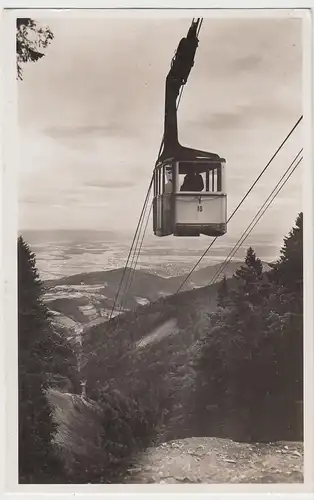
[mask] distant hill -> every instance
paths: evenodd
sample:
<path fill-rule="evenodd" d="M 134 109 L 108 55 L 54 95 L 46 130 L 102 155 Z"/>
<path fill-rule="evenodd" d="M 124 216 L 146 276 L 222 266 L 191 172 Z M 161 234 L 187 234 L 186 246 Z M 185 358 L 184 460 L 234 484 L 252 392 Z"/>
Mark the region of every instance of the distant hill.
<path fill-rule="evenodd" d="M 187 276 L 187 274 L 166 278 L 157 274 L 137 269 L 133 272 L 132 285 L 132 294 L 152 295 L 157 296 L 163 293 L 174 293 Z M 124 271 L 124 267 L 112 270 L 83 273 L 45 281 L 45 286 L 50 287 L 65 285 L 85 285 L 106 284 L 106 287 L 119 286 Z M 183 288 L 190 289 L 196 286 L 206 286 L 214 276 L 221 264 L 220 263 L 195 270 L 187 281 Z M 222 279 L 223 275 L 230 278 L 243 263 L 243 261 L 231 261 L 217 280 Z M 130 274 L 130 268 L 125 271 L 124 279 L 128 281 Z M 267 263 L 263 263 L 265 271 L 271 269 Z"/>
<path fill-rule="evenodd" d="M 125 273 L 123 268 L 113 270 L 78 274 L 52 280 L 48 280 L 44 282 L 47 291 L 46 300 L 48 307 L 75 321 L 84 324 L 94 321 L 99 317 L 110 315 L 123 274 L 124 278 L 120 293 L 116 303 L 116 307 L 123 306 L 123 310 L 134 309 L 143 304 L 157 301 L 162 297 L 170 296 L 176 293 L 186 278 L 186 274 L 179 276 L 167 278 L 142 270 L 135 270 L 131 283 L 130 268 Z M 180 291 L 186 291 L 207 286 L 221 265 L 216 264 L 194 271 Z M 230 263 L 218 279 L 218 282 L 225 274 L 227 278 L 231 278 L 235 272 L 244 262 L 235 261 Z M 264 262 L 264 270 L 268 270 L 270 266 Z M 129 291 L 125 296 L 125 290 Z"/>
<path fill-rule="evenodd" d="M 83 284 L 85 285 L 106 284 L 107 286 L 118 285 L 124 272 L 124 268 L 119 268 L 111 270 L 86 273 L 82 273 L 52 280 L 46 280 L 44 285 L 51 287 L 51 286 L 70 285 L 79 285 Z M 134 283 L 137 283 L 140 279 L 144 285 L 152 286 L 150 284 L 162 286 L 168 281 L 168 278 L 164 278 L 152 273 L 140 270 L 136 270 L 134 274 Z M 129 267 L 125 273 L 125 277 L 128 278 L 130 271 Z"/>
<path fill-rule="evenodd" d="M 130 269 L 125 272 L 123 268 L 113 270 L 88 273 L 83 273 L 66 277 L 59 279 L 45 281 L 44 284 L 49 291 L 55 290 L 56 294 L 61 288 L 81 287 L 80 292 L 84 294 L 84 287 L 89 294 L 88 287 L 99 286 L 98 292 L 101 296 L 108 304 L 112 305 L 115 298 L 123 275 L 124 275 L 123 285 L 121 289 L 121 298 L 131 281 Z M 140 270 L 136 270 L 132 279 L 132 285 L 125 306 L 127 308 L 134 308 L 140 303 L 136 299 L 138 296 L 139 301 L 144 300 L 152 301 L 157 300 L 162 296 L 173 293 L 175 285 L 168 281 L 168 279 L 157 275 Z"/>
<path fill-rule="evenodd" d="M 197 269 L 190 276 L 185 284 L 182 289 L 185 290 L 190 289 L 196 287 L 204 286 L 208 285 L 222 264 L 220 263 L 208 266 L 203 268 Z M 225 276 L 230 279 L 240 266 L 245 263 L 242 261 L 231 261 L 217 278 L 217 281 L 219 281 Z M 179 287 L 183 281 L 187 277 L 187 273 L 186 275 L 169 278 L 174 286 L 175 290 Z M 263 267 L 264 271 L 270 270 L 269 264 L 263 261 Z"/>

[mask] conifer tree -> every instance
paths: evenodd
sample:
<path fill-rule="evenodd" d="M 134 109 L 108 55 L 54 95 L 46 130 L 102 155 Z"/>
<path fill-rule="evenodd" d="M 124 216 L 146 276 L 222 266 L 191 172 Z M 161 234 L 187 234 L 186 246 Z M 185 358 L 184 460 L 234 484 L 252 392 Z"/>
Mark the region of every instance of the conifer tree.
<path fill-rule="evenodd" d="M 284 238 L 284 244 L 282 248 L 280 257 L 273 267 L 269 274 L 271 280 L 278 284 L 286 294 L 290 294 L 294 297 L 295 302 L 301 312 L 303 297 L 303 215 L 301 212 L 296 219 L 295 227 L 293 227 L 288 236 Z"/>
<path fill-rule="evenodd" d="M 217 294 L 217 307 L 223 308 L 223 310 L 226 306 L 228 302 L 228 298 L 229 290 L 226 275 L 224 275 L 223 278 L 219 284 Z"/>
<path fill-rule="evenodd" d="M 252 247 L 249 247 L 245 259 L 245 265 L 241 266 L 235 273 L 235 277 L 238 281 L 238 286 L 236 294 L 236 298 L 239 302 L 248 301 L 253 304 L 258 300 L 259 293 L 259 289 L 263 275 L 263 266 L 261 261 L 256 255 Z"/>
<path fill-rule="evenodd" d="M 53 356 L 53 341 L 48 311 L 42 300 L 42 285 L 36 267 L 35 257 L 21 236 L 18 240 L 18 321 L 19 399 L 19 482 L 24 483 L 37 483 L 54 482 L 61 473 L 61 467 L 53 452 L 52 443 L 54 429 L 49 406 L 44 393 L 46 386 L 46 377 L 47 369 Z"/>
<path fill-rule="evenodd" d="M 273 284 L 274 292 L 271 298 L 272 307 L 276 314 L 272 315 L 275 320 L 270 323 L 269 330 L 275 341 L 273 352 L 280 360 L 280 364 L 277 370 L 278 376 L 278 388 L 281 392 L 289 391 L 292 399 L 303 400 L 303 285 L 303 214 L 299 213 L 295 225 L 285 238 L 280 257 L 268 274 L 269 278 Z"/>
<path fill-rule="evenodd" d="M 303 398 L 303 264 L 302 213 L 297 218 L 296 224 L 284 241 L 280 257 L 270 272 L 264 273 L 262 263 L 256 256 L 252 248 L 248 249 L 244 265 L 235 273 L 236 285 L 228 294 L 228 307 L 218 308 L 211 316 L 211 327 L 203 340 L 198 361 L 198 379 L 205 388 L 207 395 L 202 394 L 204 404 L 217 402 L 227 410 L 231 408 L 247 408 L 247 437 L 258 440 L 263 432 L 263 412 L 273 415 L 272 425 L 266 431 L 268 436 L 272 435 L 279 439 L 302 439 L 302 412 L 296 411 L 296 406 Z"/>

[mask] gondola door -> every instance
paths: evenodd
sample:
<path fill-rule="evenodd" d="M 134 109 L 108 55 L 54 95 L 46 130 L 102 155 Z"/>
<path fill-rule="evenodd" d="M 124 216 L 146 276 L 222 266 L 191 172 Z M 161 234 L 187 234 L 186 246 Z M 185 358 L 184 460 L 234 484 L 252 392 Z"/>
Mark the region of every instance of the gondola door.
<path fill-rule="evenodd" d="M 169 166 L 161 165 L 156 167 L 154 175 L 154 190 L 153 213 L 154 232 L 156 236 L 167 236 L 173 234 L 172 221 L 173 220 L 172 213 L 172 187 L 169 191 L 169 179 L 166 179 L 166 172 L 169 172 Z M 172 182 L 170 182 L 171 186 Z"/>

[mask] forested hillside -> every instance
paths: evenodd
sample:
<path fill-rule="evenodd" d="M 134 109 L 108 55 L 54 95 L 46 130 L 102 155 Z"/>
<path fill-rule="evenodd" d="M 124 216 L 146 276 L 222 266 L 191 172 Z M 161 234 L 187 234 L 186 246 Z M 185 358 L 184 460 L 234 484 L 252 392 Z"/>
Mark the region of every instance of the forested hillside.
<path fill-rule="evenodd" d="M 138 454 L 148 446 L 181 437 L 202 436 L 227 437 L 248 442 L 303 439 L 302 417 L 303 399 L 303 299 L 302 217 L 300 213 L 295 226 L 285 239 L 279 259 L 266 272 L 252 247 L 248 250 L 245 262 L 231 278 L 224 279 L 218 284 L 176 294 L 126 313 L 84 332 L 80 357 L 80 379 L 86 381 L 86 398 L 49 390 L 52 415 L 46 406 L 43 388 L 48 387 L 47 374 L 56 371 L 75 381 L 73 367 L 70 375 L 56 354 L 57 343 L 52 335 L 47 311 L 41 302 L 41 290 L 33 256 L 23 241 L 19 239 L 19 291 L 20 407 L 21 446 L 29 451 L 25 456 L 39 460 L 41 466 L 54 475 L 56 482 L 63 473 L 69 482 L 120 482 Z M 45 422 L 43 438 L 32 439 L 38 420 Z M 20 477 L 26 482 L 32 482 L 36 476 L 26 475 L 20 457 Z M 36 397 L 28 398 L 27 390 L 36 391 Z M 33 335 L 36 339 L 35 345 L 27 342 Z M 36 349 L 40 349 L 40 357 L 35 358 Z M 57 444 L 51 447 L 53 434 Z M 57 464 L 51 463 L 49 457 L 53 457 Z"/>
<path fill-rule="evenodd" d="M 51 412 L 45 394 L 45 390 L 56 382 L 60 387 L 60 382 L 65 383 L 74 391 L 78 391 L 79 383 L 74 353 L 66 340 L 55 332 L 51 325 L 49 311 L 42 301 L 43 288 L 36 267 L 35 257 L 21 236 L 18 240 L 18 353 L 19 371 L 18 375 L 19 391 L 19 479 L 21 483 L 39 483 L 59 480 L 63 479 L 63 468 L 54 451 L 52 444 L 52 440 L 55 429 L 51 416 Z"/>
<path fill-rule="evenodd" d="M 202 435 L 211 432 L 211 420 L 215 418 L 213 409 L 206 410 L 206 406 L 216 404 L 221 412 L 221 394 L 226 394 L 223 403 L 224 413 L 228 422 L 233 419 L 239 410 L 245 423 L 247 439 L 253 440 L 296 439 L 302 439 L 303 431 L 302 406 L 303 398 L 303 282 L 302 213 L 297 218 L 296 225 L 284 241 L 280 257 L 269 272 L 263 273 L 261 262 L 251 248 L 248 252 L 245 265 L 234 274 L 238 286 L 230 291 L 226 282 L 221 283 L 217 310 L 211 316 L 211 326 L 200 342 L 196 366 L 197 375 L 196 384 L 195 412 L 198 416 L 194 430 Z"/>

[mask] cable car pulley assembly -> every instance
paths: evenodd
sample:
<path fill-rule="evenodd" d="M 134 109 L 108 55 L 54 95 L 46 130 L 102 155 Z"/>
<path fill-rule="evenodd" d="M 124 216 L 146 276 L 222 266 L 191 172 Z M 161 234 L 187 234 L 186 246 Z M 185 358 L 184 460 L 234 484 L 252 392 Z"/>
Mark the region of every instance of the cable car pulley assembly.
<path fill-rule="evenodd" d="M 187 81 L 194 62 L 195 53 L 199 43 L 198 34 L 202 19 L 193 20 L 186 37 L 181 40 L 171 64 L 170 70 L 166 78 L 164 129 L 163 147 L 154 171 L 153 226 L 154 234 L 159 237 L 171 235 L 178 236 L 198 236 L 202 234 L 209 236 L 220 236 L 226 233 L 227 227 L 227 196 L 225 191 L 224 170 L 226 161 L 217 154 L 181 146 L 178 139 L 177 112 L 177 101 L 180 91 Z"/>

